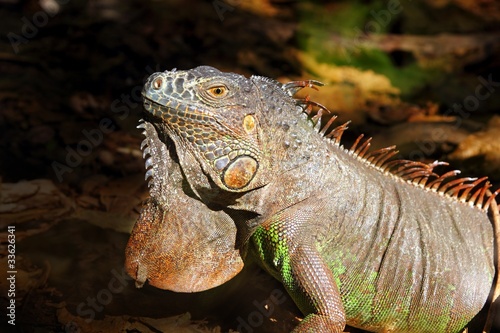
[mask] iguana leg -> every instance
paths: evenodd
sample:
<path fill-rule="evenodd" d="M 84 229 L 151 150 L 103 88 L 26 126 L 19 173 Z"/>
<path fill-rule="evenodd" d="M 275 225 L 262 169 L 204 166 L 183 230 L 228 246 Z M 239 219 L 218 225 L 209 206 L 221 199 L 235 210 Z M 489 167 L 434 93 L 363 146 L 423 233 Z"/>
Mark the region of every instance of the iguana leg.
<path fill-rule="evenodd" d="M 325 333 L 338 333 L 343 332 L 346 320 L 343 306 L 338 288 L 332 273 L 315 247 L 313 237 L 308 237 L 312 233 L 303 226 L 307 226 L 314 215 L 314 211 L 307 204 L 291 206 L 275 215 L 256 230 L 252 238 L 257 254 L 265 268 L 282 282 L 287 291 L 301 311 L 305 314 L 305 318 L 292 333 L 318 332 Z"/>
<path fill-rule="evenodd" d="M 292 297 L 303 313 L 307 314 L 303 320 L 293 331 L 293 333 L 326 332 L 336 333 L 343 332 L 345 325 L 345 315 L 339 292 L 332 273 L 325 264 L 316 250 L 308 246 L 298 245 L 290 255 L 290 271 L 282 271 L 283 277 L 283 282 L 288 292 Z"/>

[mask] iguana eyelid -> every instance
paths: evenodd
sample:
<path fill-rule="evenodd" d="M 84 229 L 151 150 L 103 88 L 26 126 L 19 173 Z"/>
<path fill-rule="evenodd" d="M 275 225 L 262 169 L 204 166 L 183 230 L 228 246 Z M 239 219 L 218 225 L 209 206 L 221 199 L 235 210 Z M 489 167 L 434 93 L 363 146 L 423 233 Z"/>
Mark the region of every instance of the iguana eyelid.
<path fill-rule="evenodd" d="M 222 84 L 216 84 L 218 85 L 210 86 L 210 87 L 206 89 L 207 93 L 211 95 L 212 97 L 217 98 L 222 98 L 226 96 L 229 92 L 229 91 L 228 87 Z"/>

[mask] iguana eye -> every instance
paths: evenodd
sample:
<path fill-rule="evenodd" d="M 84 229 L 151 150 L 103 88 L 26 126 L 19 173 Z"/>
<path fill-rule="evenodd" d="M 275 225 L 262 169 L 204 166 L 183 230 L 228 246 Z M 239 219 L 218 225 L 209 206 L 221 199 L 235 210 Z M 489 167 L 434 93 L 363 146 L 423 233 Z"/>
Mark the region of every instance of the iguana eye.
<path fill-rule="evenodd" d="M 161 78 L 157 78 L 156 81 L 155 79 L 152 85 L 155 90 L 158 90 L 162 87 L 163 81 Z"/>
<path fill-rule="evenodd" d="M 222 98 L 226 96 L 228 92 L 228 90 L 226 86 L 225 86 L 219 85 L 221 86 L 215 86 L 208 89 L 207 92 L 213 97 L 218 98 Z"/>

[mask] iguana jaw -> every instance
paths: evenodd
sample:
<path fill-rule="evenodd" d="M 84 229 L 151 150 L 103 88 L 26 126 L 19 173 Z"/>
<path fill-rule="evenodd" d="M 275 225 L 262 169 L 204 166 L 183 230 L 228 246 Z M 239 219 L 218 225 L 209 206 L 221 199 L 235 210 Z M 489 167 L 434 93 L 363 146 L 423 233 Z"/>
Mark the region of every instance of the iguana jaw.
<path fill-rule="evenodd" d="M 144 108 L 157 126 L 162 126 L 167 134 L 175 143 L 177 152 L 183 167 L 182 159 L 190 157 L 196 159 L 202 170 L 221 189 L 232 192 L 243 192 L 262 185 L 262 182 L 254 181 L 258 177 L 261 160 L 257 122 L 252 109 L 248 103 L 236 102 L 230 97 L 238 92 L 231 89 L 238 86 L 235 82 L 232 86 L 231 79 L 225 78 L 219 78 L 215 75 L 208 79 L 202 75 L 203 79 L 196 79 L 196 71 L 167 71 L 162 73 L 155 73 L 149 77 L 142 92 L 144 100 Z M 224 98 L 218 98 L 217 94 L 221 92 L 223 88 Z"/>

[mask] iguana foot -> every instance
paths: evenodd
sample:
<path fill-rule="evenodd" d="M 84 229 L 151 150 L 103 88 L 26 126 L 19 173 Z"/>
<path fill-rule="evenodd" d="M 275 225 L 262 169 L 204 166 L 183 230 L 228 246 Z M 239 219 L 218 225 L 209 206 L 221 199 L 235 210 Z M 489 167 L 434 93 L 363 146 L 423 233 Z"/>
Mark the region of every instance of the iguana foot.
<path fill-rule="evenodd" d="M 335 320 L 324 315 L 310 314 L 304 318 L 300 324 L 291 332 L 294 333 L 316 333 L 320 332 L 325 333 L 340 333 L 344 332 L 345 321 L 341 322 Z"/>

